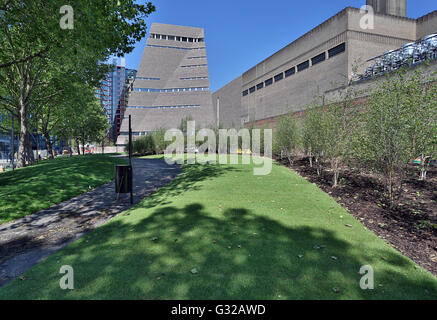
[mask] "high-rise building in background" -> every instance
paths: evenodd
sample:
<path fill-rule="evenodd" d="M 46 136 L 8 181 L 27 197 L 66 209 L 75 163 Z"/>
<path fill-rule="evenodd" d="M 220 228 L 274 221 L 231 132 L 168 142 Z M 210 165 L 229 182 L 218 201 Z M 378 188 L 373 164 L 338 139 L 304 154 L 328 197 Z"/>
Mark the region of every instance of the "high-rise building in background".
<path fill-rule="evenodd" d="M 114 132 L 114 141 L 117 141 L 118 136 L 120 135 L 121 125 L 127 108 L 130 95 L 133 90 L 133 86 L 136 76 L 137 71 L 133 69 L 125 69 L 125 80 L 120 96 L 115 116 L 113 134 Z M 120 84 L 121 86 L 121 81 Z"/>
<path fill-rule="evenodd" d="M 153 23 L 150 30 L 150 35 L 147 40 L 136 79 L 133 85 L 133 91 L 129 99 L 128 106 L 122 120 L 131 115 L 133 135 L 138 136 L 143 135 L 161 128 L 178 128 L 184 118 L 191 117 L 199 126 L 206 126 L 214 123 L 215 118 L 213 113 L 207 60 L 206 45 L 204 39 L 204 30 L 200 28 L 176 26 L 172 25 Z M 128 121 L 122 121 L 120 136 L 117 140 L 117 144 L 125 144 L 128 138 Z"/>
<path fill-rule="evenodd" d="M 125 66 L 125 61 L 123 57 L 120 62 L 114 57 L 110 63 L 113 67 L 111 71 L 107 73 L 102 81 L 99 89 L 97 90 L 96 95 L 100 101 L 102 108 L 105 112 L 108 122 L 112 129 L 108 133 L 108 139 L 115 141 L 119 133 L 120 119 L 120 114 L 123 113 L 126 108 L 129 96 L 129 89 L 135 78 L 136 74 L 136 70 L 132 69 L 127 69 Z"/>

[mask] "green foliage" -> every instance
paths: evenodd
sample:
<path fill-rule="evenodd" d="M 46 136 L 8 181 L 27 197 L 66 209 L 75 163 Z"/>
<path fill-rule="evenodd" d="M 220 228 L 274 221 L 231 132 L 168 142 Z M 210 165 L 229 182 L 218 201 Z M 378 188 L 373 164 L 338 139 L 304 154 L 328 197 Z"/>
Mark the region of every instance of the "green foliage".
<path fill-rule="evenodd" d="M 166 142 L 164 138 L 166 130 L 162 128 L 154 132 L 149 133 L 145 136 L 139 137 L 133 141 L 132 146 L 132 152 L 137 155 L 142 156 L 157 154 L 163 154 L 167 146 L 172 142 Z M 125 151 L 128 152 L 128 146 L 126 146 Z"/>
<path fill-rule="evenodd" d="M 410 77 L 402 71 L 386 78 L 371 95 L 354 129 L 354 157 L 361 166 L 378 172 L 384 177 L 389 201 L 391 208 L 395 205 L 396 196 L 401 187 L 399 183 L 406 170 L 406 165 L 410 162 L 417 152 L 425 153 L 435 151 L 436 113 L 435 84 L 428 88 L 423 87 L 423 79 L 418 72 Z"/>
<path fill-rule="evenodd" d="M 153 138 L 151 134 L 147 134 L 149 135 L 139 137 L 132 142 L 132 152 L 135 154 L 144 156 L 145 155 L 149 155 L 154 154 L 155 150 L 155 143 Z"/>
<path fill-rule="evenodd" d="M 275 146 L 277 152 L 279 151 L 281 155 L 288 159 L 290 164 L 293 164 L 293 160 L 296 155 L 298 150 L 301 145 L 301 135 L 300 131 L 301 129 L 294 116 L 293 113 L 287 115 L 282 117 L 278 122 L 277 129 L 275 133 Z"/>
<path fill-rule="evenodd" d="M 304 120 L 303 118 L 302 137 L 303 145 L 309 154 L 310 158 L 314 157 L 316 161 L 318 174 L 321 175 L 322 171 L 324 158 L 328 144 L 328 137 L 326 133 L 329 127 L 329 118 L 321 107 L 311 106 L 305 113 Z"/>
<path fill-rule="evenodd" d="M 105 61 L 112 55 L 121 56 L 132 51 L 135 43 L 144 37 L 146 33 L 145 18 L 156 9 L 151 3 L 139 4 L 132 0 L 77 1 L 72 5 L 74 22 L 72 29 L 62 29 L 59 22 L 63 16 L 59 11 L 66 1 L 58 0 L 47 1 L 41 0 L 7 1 L 1 0 L 0 4 L 0 78 L 0 107 L 20 119 L 20 140 L 18 156 L 18 166 L 25 166 L 27 161 L 33 162 L 29 141 L 29 132 L 35 129 L 41 129 L 46 136 L 54 135 L 58 129 L 63 134 L 67 134 L 65 128 L 57 128 L 59 122 L 68 123 L 70 114 L 66 105 L 72 99 L 72 95 L 84 95 L 88 89 L 94 90 L 109 68 L 98 62 Z M 102 136 L 102 129 L 98 134 L 81 132 L 81 136 Z M 72 93 L 70 89 L 75 84 L 86 84 L 76 86 L 79 90 Z M 91 104 L 87 104 L 92 110 L 85 110 L 84 114 L 93 113 Z M 95 127 L 102 128 L 99 121 Z M 69 129 L 76 130 L 75 125 Z"/>

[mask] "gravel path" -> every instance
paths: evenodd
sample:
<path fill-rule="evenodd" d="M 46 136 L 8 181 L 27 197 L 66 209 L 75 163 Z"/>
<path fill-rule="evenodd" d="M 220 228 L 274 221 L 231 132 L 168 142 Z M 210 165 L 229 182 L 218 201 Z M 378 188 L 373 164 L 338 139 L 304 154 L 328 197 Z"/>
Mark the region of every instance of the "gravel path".
<path fill-rule="evenodd" d="M 122 194 L 117 201 L 114 182 L 111 182 L 94 190 L 49 208 L 5 224 L 0 225 L 0 287 L 4 285 L 53 253 L 79 238 L 89 231 L 100 226 L 116 215 L 130 207 L 130 194 Z M 167 184 L 180 173 L 180 167 L 176 165 L 170 166 L 164 160 L 156 159 L 132 159 L 134 174 L 134 204 L 138 203 L 141 199 L 153 193 L 159 188 Z"/>

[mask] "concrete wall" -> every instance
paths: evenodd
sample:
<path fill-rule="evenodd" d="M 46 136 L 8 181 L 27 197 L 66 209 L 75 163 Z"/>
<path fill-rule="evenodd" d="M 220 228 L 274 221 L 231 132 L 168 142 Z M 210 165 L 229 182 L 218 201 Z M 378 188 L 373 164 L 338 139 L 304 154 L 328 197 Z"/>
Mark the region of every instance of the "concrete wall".
<path fill-rule="evenodd" d="M 219 124 L 224 128 L 241 128 L 244 124 L 244 120 L 247 116 L 245 111 L 242 107 L 241 103 L 241 99 L 242 77 L 240 76 L 235 79 L 217 91 L 212 95 L 214 115 L 218 116 Z"/>
<path fill-rule="evenodd" d="M 382 14 L 400 16 L 405 17 L 406 15 L 406 0 L 367 0 L 366 3 L 374 8 L 375 12 Z"/>
<path fill-rule="evenodd" d="M 437 10 L 436 10 L 422 17 L 417 20 L 417 33 L 416 38 L 421 40 L 424 36 L 437 33 Z"/>
<path fill-rule="evenodd" d="M 296 112 L 301 111 L 311 104 L 327 91 L 340 87 L 348 82 L 353 77 L 353 72 L 362 73 L 368 65 L 374 63 L 368 61 L 388 51 L 400 48 L 403 44 L 414 41 L 422 35 L 431 33 L 437 21 L 436 14 L 430 14 L 417 20 L 404 17 L 377 13 L 374 17 L 374 29 L 362 29 L 360 24 L 363 14 L 360 9 L 348 7 L 309 32 L 242 74 L 240 96 L 236 95 L 240 81 L 239 77 L 213 94 L 213 101 L 219 96 L 232 97 L 232 101 L 220 102 L 220 114 L 226 114 L 226 124 L 232 123 L 230 117 L 234 117 L 234 122 L 238 123 L 239 119 L 243 119 L 246 126 L 251 122 L 268 124 L 278 117 L 289 112 Z M 299 64 L 342 43 L 346 44 L 346 51 L 336 56 L 319 63 L 291 76 L 243 96 L 242 92 Z M 241 106 L 241 113 L 234 114 Z"/>

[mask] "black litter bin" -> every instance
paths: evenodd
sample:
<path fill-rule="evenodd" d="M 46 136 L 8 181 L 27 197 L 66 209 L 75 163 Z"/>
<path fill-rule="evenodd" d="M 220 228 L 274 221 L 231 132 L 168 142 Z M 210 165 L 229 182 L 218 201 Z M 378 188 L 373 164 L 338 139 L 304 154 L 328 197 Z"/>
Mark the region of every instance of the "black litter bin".
<path fill-rule="evenodd" d="M 130 193 L 132 190 L 132 166 L 130 165 L 116 165 L 115 168 L 116 172 L 115 173 L 115 185 L 116 193 L 120 194 L 121 193 Z"/>

